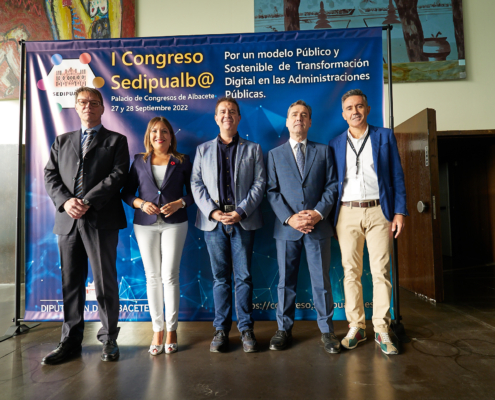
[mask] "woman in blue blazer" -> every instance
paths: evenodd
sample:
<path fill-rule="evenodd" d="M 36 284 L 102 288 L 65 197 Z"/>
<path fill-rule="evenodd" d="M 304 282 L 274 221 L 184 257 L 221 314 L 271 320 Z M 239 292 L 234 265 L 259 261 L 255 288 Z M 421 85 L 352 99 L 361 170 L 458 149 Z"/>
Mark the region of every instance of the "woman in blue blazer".
<path fill-rule="evenodd" d="M 146 152 L 135 155 L 129 174 L 128 180 L 122 192 L 122 198 L 130 206 L 134 208 L 134 231 L 141 254 L 146 276 L 148 301 L 154 334 L 149 353 L 156 356 L 164 351 L 168 354 L 178 351 L 176 329 L 177 330 L 180 293 L 179 284 L 179 270 L 181 257 L 188 227 L 186 208 L 195 202 L 191 193 L 190 180 L 192 165 L 188 156 L 177 152 L 177 141 L 172 127 L 168 120 L 163 117 L 155 117 L 149 122 L 144 139 Z M 164 320 L 166 321 L 167 334 L 164 346 Z M 163 310 L 164 304 L 166 312 L 164 316 Z"/>

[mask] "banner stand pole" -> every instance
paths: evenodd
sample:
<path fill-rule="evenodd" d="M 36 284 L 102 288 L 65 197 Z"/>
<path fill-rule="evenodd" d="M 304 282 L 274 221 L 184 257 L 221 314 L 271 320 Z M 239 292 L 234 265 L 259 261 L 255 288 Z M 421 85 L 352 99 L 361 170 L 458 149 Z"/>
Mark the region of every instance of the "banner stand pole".
<path fill-rule="evenodd" d="M 22 235 L 24 230 L 22 214 L 24 203 L 22 193 L 23 182 L 22 171 L 22 150 L 24 107 L 24 97 L 25 55 L 25 41 L 21 40 L 19 43 L 21 47 L 21 58 L 19 108 L 20 108 L 19 117 L 18 161 L 17 190 L 16 236 L 16 243 L 15 282 L 15 315 L 12 321 L 15 323 L 8 328 L 4 336 L 0 337 L 0 342 L 28 331 L 30 329 L 40 325 L 40 323 L 28 324 L 21 323 L 24 320 L 20 318 L 21 308 L 21 280 L 22 256 L 24 249 L 24 244 L 22 241 Z"/>
<path fill-rule="evenodd" d="M 406 334 L 404 326 L 401 322 L 402 318 L 400 314 L 399 289 L 399 281 L 398 274 L 399 270 L 398 265 L 398 241 L 394 236 L 393 241 L 393 255 L 392 259 L 393 281 L 393 295 L 394 317 L 391 324 L 391 329 L 399 341 L 405 343 L 410 342 L 410 339 Z M 387 56 L 388 78 L 389 100 L 389 128 L 394 132 L 393 96 L 392 81 L 392 58 L 391 54 L 392 50 L 391 41 L 391 31 L 394 27 L 390 24 L 383 27 L 383 30 L 387 30 Z"/>

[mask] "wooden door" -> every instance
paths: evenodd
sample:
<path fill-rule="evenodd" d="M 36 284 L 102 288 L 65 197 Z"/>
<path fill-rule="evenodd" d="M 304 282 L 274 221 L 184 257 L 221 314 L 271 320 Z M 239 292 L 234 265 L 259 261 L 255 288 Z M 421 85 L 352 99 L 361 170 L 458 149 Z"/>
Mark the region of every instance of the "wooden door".
<path fill-rule="evenodd" d="M 443 270 L 442 261 L 439 190 L 439 178 L 438 155 L 436 121 L 436 112 L 432 109 L 426 109 L 394 128 L 405 177 L 407 201 L 407 208 L 410 215 L 405 222 L 406 228 L 399 238 L 398 245 L 399 267 L 399 286 L 437 301 L 443 301 Z M 426 209 L 421 212 L 417 209 L 420 201 L 426 205 Z"/>

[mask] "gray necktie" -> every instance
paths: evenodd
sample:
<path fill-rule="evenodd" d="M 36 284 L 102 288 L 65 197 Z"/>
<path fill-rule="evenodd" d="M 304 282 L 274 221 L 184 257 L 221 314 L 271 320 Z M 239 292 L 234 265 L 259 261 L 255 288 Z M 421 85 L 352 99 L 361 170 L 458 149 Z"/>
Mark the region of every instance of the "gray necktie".
<path fill-rule="evenodd" d="M 83 135 L 83 139 L 81 145 L 81 158 L 78 173 L 76 178 L 75 193 L 76 198 L 82 198 L 83 190 L 83 170 L 84 158 L 93 139 L 96 130 L 88 129 L 85 135 Z"/>
<path fill-rule="evenodd" d="M 304 154 L 302 151 L 302 149 L 303 143 L 297 143 L 296 146 L 296 162 L 300 173 L 302 178 L 304 176 L 305 158 Z"/>

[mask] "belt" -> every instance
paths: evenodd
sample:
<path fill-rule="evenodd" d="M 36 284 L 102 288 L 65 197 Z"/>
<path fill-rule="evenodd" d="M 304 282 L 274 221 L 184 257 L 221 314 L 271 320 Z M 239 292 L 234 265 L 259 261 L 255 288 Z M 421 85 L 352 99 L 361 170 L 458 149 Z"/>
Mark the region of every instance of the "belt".
<path fill-rule="evenodd" d="M 380 205 L 380 201 L 378 200 L 371 200 L 369 201 L 364 201 L 356 202 L 358 201 L 346 202 L 341 202 L 341 205 L 348 207 L 368 208 L 373 207 Z"/>
<path fill-rule="evenodd" d="M 225 205 L 220 207 L 223 212 L 231 212 L 235 211 L 235 205 Z"/>

